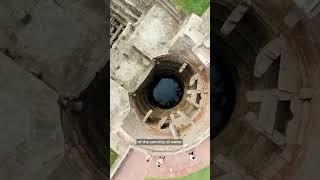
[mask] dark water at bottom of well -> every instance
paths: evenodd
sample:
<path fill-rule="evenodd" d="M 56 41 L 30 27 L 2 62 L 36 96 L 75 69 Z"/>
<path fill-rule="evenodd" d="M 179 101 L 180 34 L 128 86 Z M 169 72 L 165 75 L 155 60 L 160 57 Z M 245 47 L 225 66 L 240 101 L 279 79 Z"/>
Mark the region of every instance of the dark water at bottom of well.
<path fill-rule="evenodd" d="M 172 78 L 160 78 L 154 87 L 152 92 L 153 98 L 156 104 L 163 108 L 170 108 L 176 105 L 180 102 L 181 99 L 183 94 L 183 90 L 180 84 L 176 79 Z"/>

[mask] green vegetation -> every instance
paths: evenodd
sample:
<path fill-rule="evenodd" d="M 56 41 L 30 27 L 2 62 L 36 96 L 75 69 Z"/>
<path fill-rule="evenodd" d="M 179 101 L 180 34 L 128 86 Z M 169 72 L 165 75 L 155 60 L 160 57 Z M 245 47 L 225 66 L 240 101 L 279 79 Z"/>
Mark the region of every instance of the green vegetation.
<path fill-rule="evenodd" d="M 116 160 L 118 156 L 118 154 L 114 151 L 111 149 L 110 150 L 110 165 L 111 167 Z"/>
<path fill-rule="evenodd" d="M 210 171 L 209 167 L 205 167 L 207 168 L 204 168 L 196 172 L 191 174 L 188 176 L 181 177 L 169 178 L 160 178 L 150 177 L 146 177 L 145 180 L 210 180 Z"/>
<path fill-rule="evenodd" d="M 179 9 L 182 9 L 185 13 L 189 14 L 194 13 L 200 16 L 201 16 L 210 5 L 210 0 L 173 0 L 173 1 Z"/>

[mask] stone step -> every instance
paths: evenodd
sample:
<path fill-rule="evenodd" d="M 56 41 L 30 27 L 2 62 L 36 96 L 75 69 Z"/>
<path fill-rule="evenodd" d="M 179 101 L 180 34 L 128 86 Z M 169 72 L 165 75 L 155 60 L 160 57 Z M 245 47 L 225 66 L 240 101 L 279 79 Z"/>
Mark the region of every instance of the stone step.
<path fill-rule="evenodd" d="M 113 3 L 118 5 L 119 6 L 120 6 L 125 9 L 129 11 L 136 16 L 139 17 L 141 16 L 142 12 L 136 7 L 131 3 L 125 0 L 112 0 Z"/>
<path fill-rule="evenodd" d="M 210 50 L 208 49 L 203 45 L 200 46 L 194 50 L 194 52 L 196 55 L 204 65 L 208 66 L 210 63 Z"/>
<path fill-rule="evenodd" d="M 183 17 L 174 6 L 170 1 L 166 0 L 157 0 L 158 3 L 166 9 L 167 9 L 170 14 L 180 23 L 183 21 Z"/>
<path fill-rule="evenodd" d="M 222 35 L 228 35 L 232 32 L 243 17 L 247 11 L 248 11 L 250 7 L 250 3 L 248 3 L 244 1 L 241 1 L 238 6 L 232 11 L 228 18 L 224 23 L 220 31 Z"/>
<path fill-rule="evenodd" d="M 126 21 L 124 22 L 132 22 L 132 19 L 124 14 L 118 9 L 117 9 L 112 6 L 111 5 L 110 10 L 114 17 L 117 17 L 122 19 Z"/>
<path fill-rule="evenodd" d="M 263 76 L 263 75 L 273 63 L 275 61 L 279 58 L 281 54 L 281 50 L 283 47 L 283 38 L 279 37 L 275 39 L 270 41 L 263 47 L 259 53 L 256 58 L 256 61 L 254 67 L 254 76 L 260 78 Z"/>
<path fill-rule="evenodd" d="M 131 139 L 133 138 L 129 136 L 125 131 L 121 130 L 122 131 L 119 131 L 117 135 L 118 135 L 122 143 L 127 144 L 134 143 L 135 141 L 135 139 Z"/>
<path fill-rule="evenodd" d="M 140 18 L 137 16 L 129 10 L 122 6 L 118 4 L 114 3 L 111 4 L 111 9 L 113 10 L 119 15 L 123 17 L 126 17 L 126 19 L 130 20 L 126 22 L 135 22 Z"/>
<path fill-rule="evenodd" d="M 272 142 L 266 137 L 260 134 L 262 133 L 257 132 L 254 130 L 247 129 L 245 133 L 241 135 L 240 133 L 239 135 L 240 139 L 238 143 L 234 145 L 234 147 L 230 155 L 232 157 L 234 157 L 233 161 L 237 162 L 248 171 L 252 173 L 252 175 L 257 175 L 261 174 L 264 170 L 270 163 L 270 159 L 274 153 L 279 151 L 280 149 Z"/>
<path fill-rule="evenodd" d="M 120 24 L 115 33 L 111 36 L 110 41 L 111 46 L 116 39 L 117 41 L 117 37 L 121 34 L 121 32 L 123 29 L 124 25 L 122 24 Z"/>
<path fill-rule="evenodd" d="M 138 18 L 140 17 L 133 13 L 133 12 L 122 5 L 121 4 L 113 3 L 112 5 L 116 8 L 117 8 L 124 14 L 128 16 L 136 21 L 138 19 L 140 19 Z"/>
<path fill-rule="evenodd" d="M 112 0 L 116 2 L 116 1 L 120 1 L 118 2 L 123 4 L 137 16 L 140 17 L 143 13 L 143 11 L 136 6 L 132 4 L 133 3 L 127 0 Z"/>
<path fill-rule="evenodd" d="M 119 22 L 125 25 L 126 23 L 126 19 L 118 15 L 114 10 L 110 9 L 112 16 L 113 17 Z"/>

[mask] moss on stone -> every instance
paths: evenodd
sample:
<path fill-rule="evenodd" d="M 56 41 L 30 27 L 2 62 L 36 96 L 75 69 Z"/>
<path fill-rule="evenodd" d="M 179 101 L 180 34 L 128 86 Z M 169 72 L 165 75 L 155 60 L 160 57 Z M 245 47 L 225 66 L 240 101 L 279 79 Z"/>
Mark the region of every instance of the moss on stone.
<path fill-rule="evenodd" d="M 116 160 L 118 156 L 118 154 L 114 151 L 111 149 L 110 150 L 110 165 L 111 167 Z"/>

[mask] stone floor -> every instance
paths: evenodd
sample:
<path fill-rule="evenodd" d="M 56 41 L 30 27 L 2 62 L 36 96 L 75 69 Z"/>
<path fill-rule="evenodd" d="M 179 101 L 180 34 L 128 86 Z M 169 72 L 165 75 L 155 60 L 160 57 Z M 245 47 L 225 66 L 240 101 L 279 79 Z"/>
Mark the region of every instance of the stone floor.
<path fill-rule="evenodd" d="M 152 161 L 146 162 L 145 158 L 145 154 L 137 151 L 133 151 L 129 153 L 122 165 L 115 176 L 114 176 L 113 180 L 128 180 L 126 179 L 135 180 L 142 180 L 146 177 L 166 177 L 185 176 L 197 171 L 210 165 L 210 140 L 208 137 L 204 142 L 194 149 L 194 153 L 197 158 L 193 161 L 189 160 L 189 157 L 187 153 L 182 153 L 178 155 L 174 156 L 166 156 L 164 161 L 164 165 L 159 168 L 156 163 L 159 157 L 153 157 Z"/>

